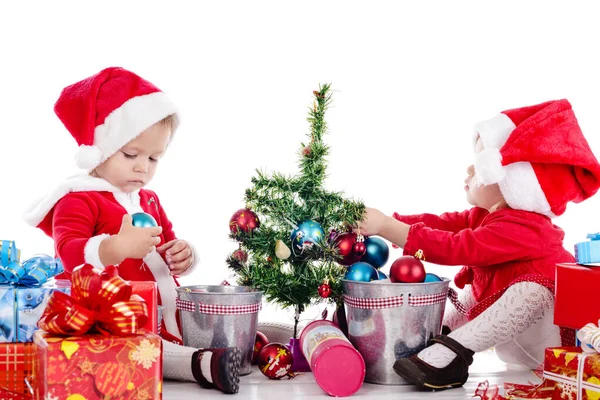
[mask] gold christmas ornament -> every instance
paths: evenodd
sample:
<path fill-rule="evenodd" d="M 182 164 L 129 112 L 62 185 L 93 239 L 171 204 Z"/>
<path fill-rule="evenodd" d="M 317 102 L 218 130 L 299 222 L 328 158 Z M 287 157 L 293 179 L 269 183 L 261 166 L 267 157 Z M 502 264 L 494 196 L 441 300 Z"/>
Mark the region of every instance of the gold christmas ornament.
<path fill-rule="evenodd" d="M 275 249 L 275 253 L 278 258 L 282 260 L 284 260 L 290 257 L 291 253 L 291 251 L 287 246 L 282 240 L 277 240 L 276 243 Z"/>

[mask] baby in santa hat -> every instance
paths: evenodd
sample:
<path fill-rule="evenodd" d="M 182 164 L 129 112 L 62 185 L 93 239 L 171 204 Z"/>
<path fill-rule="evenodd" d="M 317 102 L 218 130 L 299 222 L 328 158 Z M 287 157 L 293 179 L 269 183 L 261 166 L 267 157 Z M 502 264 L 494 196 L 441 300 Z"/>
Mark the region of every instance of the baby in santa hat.
<path fill-rule="evenodd" d="M 535 368 L 542 364 L 546 347 L 574 344 L 574 331 L 553 325 L 555 265 L 562 262 L 574 262 L 574 257 L 563 248 L 564 232 L 552 222 L 551 218 L 563 214 L 569 201 L 580 202 L 594 195 L 600 186 L 600 166 L 583 135 L 571 106 L 566 99 L 501 112 L 498 116 L 476 125 L 474 139 L 475 161 L 468 169 L 464 187 L 468 202 L 475 207 L 465 211 L 445 213 L 439 216 L 430 214 L 387 216 L 374 208 L 367 208 L 360 226 L 362 235 L 379 235 L 402 247 L 405 255 L 414 255 L 420 248 L 430 263 L 464 266 L 455 278 L 455 284 L 462 289 L 455 307 L 446 307 L 442 334 L 431 339 L 428 346 L 410 357 L 397 360 L 394 367 L 396 373 L 421 389 L 431 390 L 462 386 L 468 378 L 468 367 L 472 362 L 474 353 L 494 347 L 499 357 L 505 362 Z"/>
<path fill-rule="evenodd" d="M 33 205 L 25 214 L 26 221 L 40 229 L 54 240 L 56 252 L 63 264 L 68 278 L 75 267 L 86 263 L 101 269 L 109 265 L 118 265 L 119 275 L 127 281 L 157 281 L 160 303 L 163 307 L 163 320 L 162 324 L 164 377 L 173 379 L 196 381 L 204 387 L 215 387 L 227 393 L 237 393 L 239 386 L 240 351 L 236 348 L 216 349 L 198 349 L 181 346 L 181 333 L 176 311 L 176 276 L 190 272 L 195 262 L 194 252 L 186 241 L 178 239 L 156 193 L 144 188 L 152 179 L 173 135 L 179 124 L 176 108 L 169 98 L 153 84 L 122 68 L 112 67 L 64 88 L 55 106 L 55 112 L 79 145 L 76 160 L 78 166 L 89 173 L 67 179 L 47 196 Z M 133 227 L 131 213 L 147 212 L 157 221 L 158 227 Z"/>

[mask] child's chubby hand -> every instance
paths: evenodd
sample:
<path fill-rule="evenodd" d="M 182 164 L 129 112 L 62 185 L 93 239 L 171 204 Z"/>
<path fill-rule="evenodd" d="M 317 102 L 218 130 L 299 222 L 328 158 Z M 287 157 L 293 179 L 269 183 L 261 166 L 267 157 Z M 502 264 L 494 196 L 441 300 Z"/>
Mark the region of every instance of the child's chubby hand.
<path fill-rule="evenodd" d="M 117 234 L 118 246 L 118 250 L 121 254 L 123 259 L 129 258 L 136 259 L 142 259 L 148 254 L 159 244 L 161 240 L 159 236 L 162 231 L 162 227 L 135 227 L 132 223 L 132 216 L 126 213 L 123 217 L 121 227 L 119 233 Z"/>
<path fill-rule="evenodd" d="M 365 236 L 379 235 L 382 228 L 386 222 L 389 217 L 384 214 L 380 211 L 374 208 L 367 207 L 362 217 L 362 221 L 357 224 L 358 225 L 352 228 L 355 233 L 359 233 Z"/>
<path fill-rule="evenodd" d="M 177 276 L 182 274 L 188 270 L 194 263 L 194 255 L 193 251 L 187 242 L 179 239 L 176 239 L 168 242 L 157 248 L 157 252 L 165 254 L 165 258 L 170 270 L 170 274 L 173 276 Z"/>

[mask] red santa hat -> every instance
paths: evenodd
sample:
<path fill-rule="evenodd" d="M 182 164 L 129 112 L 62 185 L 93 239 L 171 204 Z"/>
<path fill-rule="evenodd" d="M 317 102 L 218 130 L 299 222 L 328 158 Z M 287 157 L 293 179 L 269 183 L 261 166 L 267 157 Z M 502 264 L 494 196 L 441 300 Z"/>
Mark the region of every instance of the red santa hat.
<path fill-rule="evenodd" d="M 90 77 L 64 88 L 54 107 L 55 112 L 64 125 L 78 143 L 79 147 L 76 157 L 76 163 L 81 169 L 92 170 L 149 127 L 167 117 L 173 115 L 173 132 L 179 124 L 175 106 L 167 96 L 154 85 L 131 72 L 119 67 L 109 67 Z"/>
<path fill-rule="evenodd" d="M 580 202 L 596 193 L 600 185 L 600 166 L 582 133 L 570 103 L 564 99 L 526 107 L 508 110 L 489 120 L 477 124 L 475 138 L 480 138 L 483 144 L 483 150 L 476 155 L 474 166 L 479 183 L 487 185 L 497 183 L 508 205 L 512 208 L 536 212 L 552 217 L 563 214 L 569 201 Z"/>

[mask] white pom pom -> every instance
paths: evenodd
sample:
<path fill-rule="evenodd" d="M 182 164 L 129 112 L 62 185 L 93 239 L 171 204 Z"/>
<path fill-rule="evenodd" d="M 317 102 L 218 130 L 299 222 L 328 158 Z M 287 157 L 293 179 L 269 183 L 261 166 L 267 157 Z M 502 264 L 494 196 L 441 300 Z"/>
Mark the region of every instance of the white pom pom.
<path fill-rule="evenodd" d="M 76 165 L 81 169 L 90 170 L 94 168 L 100 164 L 102 159 L 102 153 L 100 149 L 96 146 L 81 145 L 78 150 L 75 156 L 76 161 Z"/>
<path fill-rule="evenodd" d="M 478 182 L 484 185 L 488 185 L 500 182 L 506 177 L 506 171 L 502 164 L 502 156 L 500 152 L 497 148 L 487 148 L 476 155 L 474 166 Z"/>

